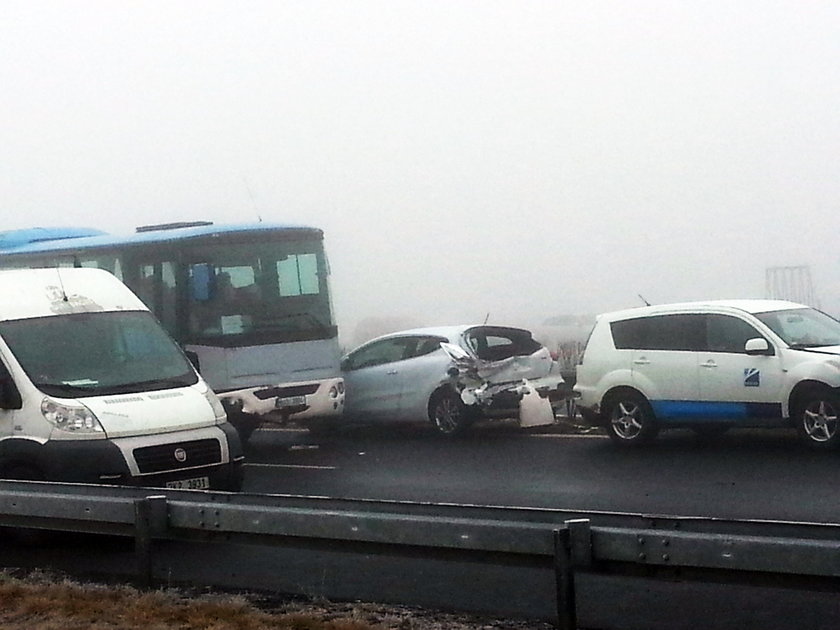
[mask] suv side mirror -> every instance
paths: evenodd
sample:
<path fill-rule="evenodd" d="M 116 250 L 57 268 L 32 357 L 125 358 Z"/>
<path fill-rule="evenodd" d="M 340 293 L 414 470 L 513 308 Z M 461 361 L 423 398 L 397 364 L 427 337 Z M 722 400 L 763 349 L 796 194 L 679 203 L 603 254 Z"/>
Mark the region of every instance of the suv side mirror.
<path fill-rule="evenodd" d="M 745 346 L 745 351 L 747 355 L 773 355 L 774 353 L 766 339 L 762 338 L 754 338 L 746 341 Z"/>

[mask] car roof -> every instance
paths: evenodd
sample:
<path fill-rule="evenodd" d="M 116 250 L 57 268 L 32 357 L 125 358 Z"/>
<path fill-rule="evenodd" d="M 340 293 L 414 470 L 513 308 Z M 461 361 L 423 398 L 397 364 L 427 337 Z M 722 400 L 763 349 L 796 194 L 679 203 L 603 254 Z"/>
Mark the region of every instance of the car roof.
<path fill-rule="evenodd" d="M 739 311 L 753 314 L 772 311 L 810 308 L 806 305 L 784 300 L 760 299 L 730 299 L 726 300 L 696 301 L 645 306 L 600 314 L 599 319 L 613 320 L 628 319 L 668 313 L 691 312 L 730 312 Z"/>
<path fill-rule="evenodd" d="M 357 349 L 377 341 L 396 337 L 415 336 L 436 336 L 446 338 L 448 341 L 457 343 L 463 334 L 470 329 L 479 328 L 510 330 L 514 330 L 530 332 L 526 329 L 513 326 L 509 326 L 489 324 L 461 324 L 457 325 L 426 327 L 421 327 L 392 332 L 376 337 L 356 346 L 351 352 Z"/>

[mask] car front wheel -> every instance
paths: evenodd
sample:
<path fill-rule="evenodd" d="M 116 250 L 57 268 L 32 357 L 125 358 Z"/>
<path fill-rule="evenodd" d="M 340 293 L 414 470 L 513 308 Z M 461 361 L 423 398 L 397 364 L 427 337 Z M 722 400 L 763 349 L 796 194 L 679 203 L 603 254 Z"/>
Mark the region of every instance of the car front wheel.
<path fill-rule="evenodd" d="M 840 427 L 838 415 L 840 411 L 840 397 L 827 388 L 812 391 L 807 394 L 799 408 L 796 416 L 797 428 L 802 438 L 812 447 L 822 449 L 832 449 L 840 447 Z"/>
<path fill-rule="evenodd" d="M 464 434 L 471 424 L 471 415 L 458 394 L 452 390 L 445 389 L 437 391 L 432 397 L 429 407 L 429 414 L 430 420 L 439 434 L 447 436 L 455 436 Z"/>
<path fill-rule="evenodd" d="M 653 439 L 658 432 L 658 427 L 652 410 L 647 400 L 637 392 L 623 392 L 609 397 L 604 406 L 607 421 L 606 426 L 610 438 L 616 443 L 623 445 L 635 445 L 647 443 Z"/>

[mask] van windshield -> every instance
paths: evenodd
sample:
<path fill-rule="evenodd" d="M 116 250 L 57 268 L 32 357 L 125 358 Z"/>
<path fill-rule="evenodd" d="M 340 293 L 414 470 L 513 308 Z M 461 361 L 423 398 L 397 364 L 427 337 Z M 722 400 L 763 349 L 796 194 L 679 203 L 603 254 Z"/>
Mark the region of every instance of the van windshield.
<path fill-rule="evenodd" d="M 195 384 L 198 380 L 194 370 L 177 345 L 164 331 L 148 311 L 82 313 L 0 322 L 0 334 L 35 386 L 48 395 L 77 398 L 89 396 L 167 389 Z"/>
<path fill-rule="evenodd" d="M 804 308 L 757 313 L 756 317 L 769 327 L 791 347 L 797 349 L 840 345 L 840 322 L 821 312 L 810 308 Z"/>

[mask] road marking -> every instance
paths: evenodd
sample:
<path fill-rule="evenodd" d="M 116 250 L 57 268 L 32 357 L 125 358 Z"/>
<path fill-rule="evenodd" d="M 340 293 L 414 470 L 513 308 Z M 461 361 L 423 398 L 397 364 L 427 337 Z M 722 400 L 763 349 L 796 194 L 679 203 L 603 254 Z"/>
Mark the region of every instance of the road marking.
<path fill-rule="evenodd" d="M 531 434 L 527 437 L 548 438 L 573 439 L 609 439 L 607 435 L 593 434 L 595 435 L 585 434 L 567 434 L 547 433 L 545 434 Z"/>
<path fill-rule="evenodd" d="M 244 466 L 249 467 L 276 468 L 310 469 L 321 470 L 337 470 L 336 466 L 303 465 L 283 464 L 252 463 L 251 463 L 245 463 Z"/>

